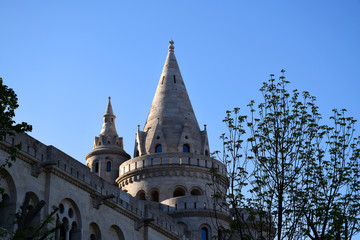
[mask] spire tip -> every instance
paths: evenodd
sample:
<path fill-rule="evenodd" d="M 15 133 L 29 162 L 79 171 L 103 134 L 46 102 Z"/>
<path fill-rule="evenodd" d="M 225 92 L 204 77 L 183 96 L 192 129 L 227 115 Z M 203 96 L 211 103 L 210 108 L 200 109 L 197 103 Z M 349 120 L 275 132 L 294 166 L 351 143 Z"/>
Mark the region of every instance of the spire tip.
<path fill-rule="evenodd" d="M 169 42 L 170 46 L 169 44 L 169 51 L 174 51 L 174 41 L 171 39 Z"/>

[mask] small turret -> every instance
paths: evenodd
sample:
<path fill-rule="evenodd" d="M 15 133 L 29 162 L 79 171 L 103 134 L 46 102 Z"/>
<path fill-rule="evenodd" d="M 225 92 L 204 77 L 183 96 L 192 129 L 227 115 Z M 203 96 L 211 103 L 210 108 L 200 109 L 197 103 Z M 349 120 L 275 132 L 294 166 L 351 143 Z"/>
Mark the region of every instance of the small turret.
<path fill-rule="evenodd" d="M 103 114 L 103 125 L 99 137 L 95 137 L 93 149 L 90 153 L 86 155 L 87 166 L 91 169 L 90 170 L 106 180 L 112 183 L 114 183 L 119 174 L 119 167 L 122 163 L 131 158 L 123 149 L 123 138 L 118 136 L 115 126 L 115 119 L 116 117 L 113 113 L 110 96 L 108 103 L 104 116 Z"/>

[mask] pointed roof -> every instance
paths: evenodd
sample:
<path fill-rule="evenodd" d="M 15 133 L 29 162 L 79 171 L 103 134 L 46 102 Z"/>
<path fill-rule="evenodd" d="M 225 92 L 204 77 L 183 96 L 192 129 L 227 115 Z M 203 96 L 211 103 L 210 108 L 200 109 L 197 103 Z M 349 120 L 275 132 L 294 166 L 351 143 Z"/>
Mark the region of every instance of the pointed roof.
<path fill-rule="evenodd" d="M 114 115 L 113 112 L 112 106 L 111 103 L 111 98 L 109 95 L 108 99 L 108 103 L 105 113 L 104 117 L 106 115 Z"/>
<path fill-rule="evenodd" d="M 115 124 L 115 120 L 116 116 L 113 113 L 111 102 L 111 97 L 109 97 L 109 98 L 106 110 L 104 115 L 103 116 L 103 124 L 102 129 L 100 133 L 101 136 L 107 136 L 111 138 L 116 137 L 118 136 L 116 131 Z"/>
<path fill-rule="evenodd" d="M 191 138 L 192 142 L 201 142 L 200 129 L 187 92 L 176 58 L 174 52 L 174 43 L 171 39 L 167 57 L 163 69 L 158 85 L 151 107 L 146 123 L 144 127 L 144 132 L 147 132 L 146 149 L 148 151 L 154 139 L 154 131 L 160 127 L 166 142 L 169 151 L 177 151 L 179 146 L 178 145 L 183 132 L 184 127 L 189 128 L 188 138 Z"/>

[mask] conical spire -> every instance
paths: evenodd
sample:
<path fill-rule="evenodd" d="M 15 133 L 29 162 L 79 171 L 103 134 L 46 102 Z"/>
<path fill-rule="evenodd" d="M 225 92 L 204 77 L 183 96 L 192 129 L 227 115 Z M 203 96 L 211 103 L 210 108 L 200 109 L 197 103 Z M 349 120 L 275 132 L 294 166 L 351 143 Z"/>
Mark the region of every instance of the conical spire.
<path fill-rule="evenodd" d="M 112 107 L 111 102 L 111 98 L 109 95 L 108 99 L 109 99 L 107 107 L 105 113 L 105 115 L 113 115 L 114 116 Z"/>
<path fill-rule="evenodd" d="M 159 82 L 146 123 L 144 129 L 146 133 L 145 147 L 147 152 L 151 153 L 155 142 L 161 142 L 166 141 L 167 149 L 163 149 L 164 152 L 173 152 L 182 151 L 182 143 L 187 142 L 191 143 L 193 152 L 200 152 L 201 146 L 201 133 L 183 80 L 180 71 L 174 52 L 174 43 L 171 39 L 168 53 Z M 162 136 L 165 138 L 160 141 L 159 136 L 155 136 L 155 128 L 157 132 L 162 131 Z"/>
<path fill-rule="evenodd" d="M 100 136 L 106 137 L 112 140 L 115 136 L 116 138 L 118 137 L 115 126 L 115 120 L 116 116 L 113 113 L 111 102 L 111 97 L 109 97 L 108 104 L 104 115 L 103 116 L 103 124 L 102 129 L 100 133 Z"/>

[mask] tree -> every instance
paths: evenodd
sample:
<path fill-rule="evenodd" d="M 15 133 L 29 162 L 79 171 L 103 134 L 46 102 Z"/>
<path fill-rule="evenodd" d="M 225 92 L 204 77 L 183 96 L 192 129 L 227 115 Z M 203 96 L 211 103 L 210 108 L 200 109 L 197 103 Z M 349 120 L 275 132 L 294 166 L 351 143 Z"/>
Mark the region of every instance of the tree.
<path fill-rule="evenodd" d="M 303 188 L 298 191 L 300 201 L 303 201 L 304 209 L 301 213 L 304 217 L 304 226 L 303 231 L 306 236 L 313 240 L 334 239 L 338 240 L 345 239 L 351 240 L 360 230 L 359 222 L 360 212 L 360 167 L 359 163 L 360 155 L 360 143 L 359 138 L 353 136 L 355 129 L 354 125 L 356 121 L 351 117 L 346 117 L 346 110 L 339 111 L 334 108 L 332 117 L 330 118 L 333 122 L 332 126 L 325 126 L 323 134 L 324 138 L 320 138 L 316 146 L 316 154 L 306 163 Z M 325 141 L 324 146 L 319 141 Z"/>
<path fill-rule="evenodd" d="M 332 127 L 320 124 L 321 116 L 315 103 L 316 99 L 307 92 L 299 93 L 296 89 L 290 93 L 287 89 L 289 82 L 285 80 L 284 69 L 281 76 L 277 82 L 272 75 L 269 81 L 264 83 L 260 90 L 263 96 L 263 102 L 255 106 L 255 102 L 251 101 L 249 105 L 251 113 L 249 117 L 240 114 L 240 108 L 235 108 L 232 112 L 228 111 L 224 121 L 227 125 L 228 133 L 221 136 L 223 143 L 222 160 L 228 167 L 228 175 L 230 186 L 228 193 L 220 193 L 214 196 L 222 203 L 226 202 L 233 214 L 229 238 L 233 233 L 244 239 L 302 239 L 335 239 L 349 239 L 359 231 L 360 200 L 359 155 L 359 139 L 353 137 L 355 120 L 345 116 L 345 111 L 334 110 L 333 123 Z M 213 173 L 216 183 L 216 168 Z M 248 134 L 244 129 L 247 124 Z M 243 142 L 248 137 L 246 146 Z"/>
<path fill-rule="evenodd" d="M 45 203 L 44 201 L 40 201 L 34 209 L 30 209 L 28 208 L 30 197 L 28 193 L 19 212 L 15 216 L 16 221 L 14 223 L 17 227 L 14 233 L 8 231 L 0 228 L 0 237 L 5 237 L 9 239 L 44 239 L 61 226 L 56 227 L 50 230 L 46 230 L 46 225 L 52 222 L 52 216 L 58 209 L 54 209 L 50 215 L 46 216 L 44 221 L 39 226 L 33 226 L 31 223 L 33 219 L 41 210 Z M 7 136 L 13 136 L 16 134 L 27 132 L 32 130 L 32 126 L 24 122 L 18 124 L 14 121 L 15 111 L 19 106 L 17 96 L 14 91 L 14 90 L 3 84 L 2 78 L 0 78 L 0 141 L 4 141 Z M 5 159 L 1 159 L 0 166 L 0 181 L 3 176 L 4 170 L 7 167 L 11 167 L 16 158 L 18 152 L 21 148 L 21 144 L 14 144 L 8 147 L 9 157 Z M 0 195 L 3 196 L 4 192 L 4 188 L 0 188 Z M 5 204 L 2 200 L 0 204 Z"/>
<path fill-rule="evenodd" d="M 45 226 L 52 223 L 54 214 L 58 211 L 58 207 L 54 207 L 51 213 L 45 217 L 45 219 L 36 225 L 33 222 L 34 220 L 46 203 L 42 200 L 38 202 L 36 206 L 33 208 L 29 206 L 30 200 L 30 193 L 27 193 L 25 197 L 24 201 L 20 209 L 15 215 L 15 221 L 14 223 L 17 227 L 14 232 L 0 229 L 0 236 L 3 240 L 5 238 L 11 240 L 25 239 L 26 240 L 44 240 L 59 229 L 64 227 L 64 223 L 59 224 L 50 229 Z"/>
<path fill-rule="evenodd" d="M 10 136 L 21 133 L 28 132 L 32 130 L 32 126 L 24 122 L 17 124 L 14 120 L 15 114 L 15 110 L 19 107 L 18 102 L 17 96 L 14 91 L 14 90 L 3 84 L 2 78 L 0 78 L 0 141 L 4 141 L 4 140 L 7 135 Z M 21 150 L 21 144 L 12 145 L 9 149 L 10 157 L 4 160 L 6 161 L 0 163 L 0 170 L 6 167 L 11 167 L 12 162 L 14 162 L 16 158 L 17 151 Z"/>

